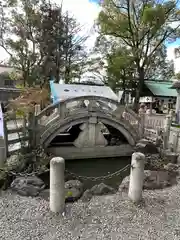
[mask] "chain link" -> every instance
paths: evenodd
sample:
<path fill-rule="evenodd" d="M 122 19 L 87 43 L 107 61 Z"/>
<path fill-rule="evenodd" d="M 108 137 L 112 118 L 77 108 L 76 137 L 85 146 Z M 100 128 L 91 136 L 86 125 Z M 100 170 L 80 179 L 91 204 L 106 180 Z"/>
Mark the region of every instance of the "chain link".
<path fill-rule="evenodd" d="M 9 174 L 13 176 L 25 177 L 32 176 L 36 176 L 38 174 L 49 172 L 49 169 L 48 169 L 44 171 L 37 171 L 30 173 L 25 172 L 19 173 L 15 172 L 10 170 L 10 171 L 0 168 L 0 172 L 1 171 L 5 173 Z"/>
<path fill-rule="evenodd" d="M 102 180 L 110 179 L 116 176 L 118 176 L 123 172 L 127 170 L 128 170 L 128 167 L 129 169 L 131 165 L 129 164 L 127 165 L 123 168 L 113 173 L 111 173 L 107 175 L 95 177 L 85 176 L 78 175 L 74 173 L 67 170 L 65 170 L 66 173 L 76 178 L 77 179 L 94 181 L 104 181 Z M 49 169 L 46 170 L 41 172 L 42 171 L 37 171 L 30 173 L 25 172 L 19 173 L 12 171 L 10 171 L 0 168 L 0 171 L 3 171 L 5 173 L 12 174 L 10 175 L 22 177 L 35 176 L 35 175 L 47 172 L 49 172 Z"/>
<path fill-rule="evenodd" d="M 74 177 L 77 179 L 81 179 L 87 181 L 85 180 L 96 181 L 102 181 L 108 179 L 110 179 L 116 176 L 118 176 L 123 172 L 127 170 L 129 167 L 130 169 L 131 164 L 129 164 L 127 165 L 123 168 L 115 172 L 104 176 L 92 177 L 88 176 L 84 176 L 78 175 L 67 170 L 65 170 L 65 172 Z"/>

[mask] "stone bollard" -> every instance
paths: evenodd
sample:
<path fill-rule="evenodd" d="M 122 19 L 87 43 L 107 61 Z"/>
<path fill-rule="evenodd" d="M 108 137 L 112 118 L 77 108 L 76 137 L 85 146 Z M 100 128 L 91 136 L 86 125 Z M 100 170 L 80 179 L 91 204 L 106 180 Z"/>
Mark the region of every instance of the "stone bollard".
<path fill-rule="evenodd" d="M 139 202 L 142 198 L 142 193 L 144 177 L 144 169 L 145 159 L 145 155 L 139 152 L 136 152 L 132 154 L 131 167 L 130 179 L 128 197 L 134 202 Z"/>
<path fill-rule="evenodd" d="M 51 159 L 50 164 L 50 210 L 55 213 L 59 213 L 58 212 L 62 213 L 64 212 L 65 204 L 65 187 L 64 178 L 65 162 L 63 158 L 59 157 L 55 157 Z"/>
<path fill-rule="evenodd" d="M 165 119 L 164 126 L 164 133 L 163 142 L 163 146 L 164 150 L 168 149 L 169 145 L 169 141 L 170 131 L 172 120 L 172 115 L 167 115 Z"/>
<path fill-rule="evenodd" d="M 176 132 L 173 136 L 173 145 L 172 143 L 173 147 L 173 152 L 177 153 L 178 144 L 179 140 L 179 132 Z"/>

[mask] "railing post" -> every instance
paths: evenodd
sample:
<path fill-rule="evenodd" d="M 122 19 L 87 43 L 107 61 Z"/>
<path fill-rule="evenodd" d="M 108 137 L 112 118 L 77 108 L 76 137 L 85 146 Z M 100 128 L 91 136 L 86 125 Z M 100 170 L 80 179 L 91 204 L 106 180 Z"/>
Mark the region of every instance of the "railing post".
<path fill-rule="evenodd" d="M 122 114 L 122 116 L 126 121 L 130 122 L 128 111 L 128 109 L 126 105 Z"/>
<path fill-rule="evenodd" d="M 55 213 L 59 213 L 58 212 L 62 213 L 64 212 L 65 204 L 65 191 L 64 178 L 65 162 L 63 158 L 59 157 L 55 157 L 51 159 L 50 164 L 50 210 Z"/>
<path fill-rule="evenodd" d="M 41 106 L 42 105 L 39 104 L 35 105 L 34 111 L 35 115 L 35 118 L 36 120 L 38 115 L 41 111 Z M 43 124 L 44 119 L 43 118 L 42 116 L 40 119 L 35 122 L 38 124 Z"/>
<path fill-rule="evenodd" d="M 142 113 L 138 116 L 140 116 L 140 123 L 139 130 L 141 133 L 141 138 L 145 137 L 144 136 L 145 130 L 145 113 Z"/>
<path fill-rule="evenodd" d="M 164 150 L 167 149 L 168 149 L 169 145 L 170 127 L 171 129 L 172 116 L 170 113 L 168 116 L 167 114 L 165 119 L 164 126 L 164 133 L 163 146 Z"/>
<path fill-rule="evenodd" d="M 36 104 L 38 105 L 35 105 L 35 116 L 37 116 L 41 111 L 41 109 L 40 104 Z"/>
<path fill-rule="evenodd" d="M 139 202 L 142 198 L 142 193 L 144 177 L 144 172 L 145 156 L 144 154 L 139 152 L 136 152 L 132 154 L 131 167 L 130 177 L 129 190 L 128 195 L 130 199 L 134 202 Z"/>
<path fill-rule="evenodd" d="M 60 118 L 63 118 L 61 119 L 65 118 L 67 109 L 66 108 L 66 104 L 62 102 L 63 103 L 60 103 L 59 107 L 58 105 L 58 109 L 60 116 Z"/>
<path fill-rule="evenodd" d="M 176 154 L 178 145 L 179 139 L 179 132 L 176 132 L 173 137 L 173 150 Z"/>

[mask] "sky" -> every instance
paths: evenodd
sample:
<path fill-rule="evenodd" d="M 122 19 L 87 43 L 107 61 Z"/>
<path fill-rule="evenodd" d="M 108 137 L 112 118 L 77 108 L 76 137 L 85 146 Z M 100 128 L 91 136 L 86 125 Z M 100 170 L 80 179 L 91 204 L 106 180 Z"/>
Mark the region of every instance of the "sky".
<path fill-rule="evenodd" d="M 93 28 L 94 22 L 97 17 L 100 10 L 100 8 L 97 3 L 97 0 L 63 0 L 63 7 L 64 11 L 69 11 L 70 15 L 71 13 L 83 27 L 83 31 L 82 34 L 91 36 L 87 39 L 86 45 L 89 50 L 93 47 L 97 35 L 94 31 Z M 178 68 L 179 70 L 176 71 L 180 71 L 180 66 L 180 62 L 176 62 L 179 60 L 175 60 L 173 52 L 175 47 L 180 46 L 180 40 L 171 44 L 167 44 L 168 48 L 167 53 L 168 51 L 168 59 L 176 61 L 175 64 L 175 68 Z M 0 49 L 0 61 L 3 60 L 7 59 L 8 56 L 6 52 L 1 48 Z M 59 5 L 60 1 L 60 0 L 51 0 Z"/>
<path fill-rule="evenodd" d="M 71 13 L 83 27 L 83 30 L 82 35 L 90 35 L 90 36 L 87 40 L 86 44 L 87 48 L 91 49 L 93 46 L 96 38 L 96 34 L 93 29 L 94 22 L 98 15 L 99 11 L 99 7 L 95 0 L 63 0 L 63 10 L 65 11 L 69 11 L 70 15 Z M 0 48 L 0 61 L 8 58 L 8 54 L 6 53 L 4 49 Z M 54 2 L 58 4 L 62 1 L 58 0 L 52 0 L 52 2 Z"/>

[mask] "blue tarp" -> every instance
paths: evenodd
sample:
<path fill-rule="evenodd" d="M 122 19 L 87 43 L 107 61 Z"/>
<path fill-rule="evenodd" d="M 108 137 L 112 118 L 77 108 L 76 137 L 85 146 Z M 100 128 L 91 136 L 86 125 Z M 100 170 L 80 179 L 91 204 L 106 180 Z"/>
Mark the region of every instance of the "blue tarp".
<path fill-rule="evenodd" d="M 54 83 L 54 81 L 52 79 L 50 82 L 50 86 L 51 96 L 53 103 L 54 104 L 60 101 L 61 100 L 65 100 L 65 99 L 77 97 L 82 96 L 90 96 L 92 95 L 102 97 L 104 96 L 109 98 L 110 99 L 118 100 L 118 99 L 117 95 L 113 92 L 111 88 L 107 86 L 102 86 L 86 85 L 66 84 Z"/>
<path fill-rule="evenodd" d="M 51 80 L 50 83 L 51 97 L 54 105 L 57 101 L 58 103 L 58 95 L 57 97 L 56 92 L 54 86 L 54 80 Z"/>

